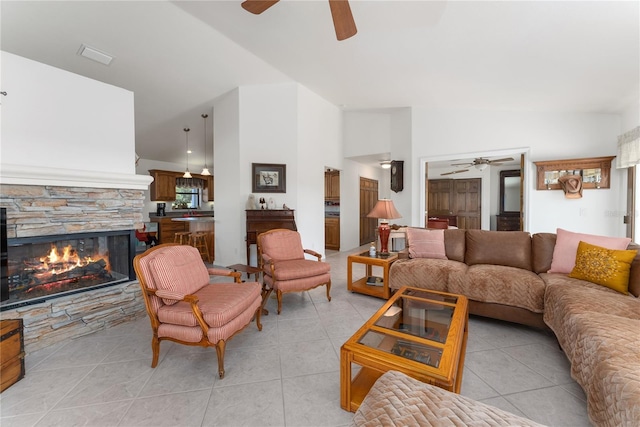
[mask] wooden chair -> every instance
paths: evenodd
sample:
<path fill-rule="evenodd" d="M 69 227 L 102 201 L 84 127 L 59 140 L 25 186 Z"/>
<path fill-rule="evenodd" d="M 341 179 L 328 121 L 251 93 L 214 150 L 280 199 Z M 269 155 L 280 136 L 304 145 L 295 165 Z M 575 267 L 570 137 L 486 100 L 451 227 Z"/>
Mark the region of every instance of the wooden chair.
<path fill-rule="evenodd" d="M 325 284 L 327 299 L 331 301 L 330 291 L 331 285 L 330 264 L 321 261 L 322 255 L 310 249 L 303 249 L 300 234 L 296 231 L 285 229 L 275 229 L 260 234 L 257 239 L 258 251 L 258 262 L 263 271 L 263 283 L 268 290 L 265 299 L 273 290 L 277 291 L 278 313 L 281 314 L 282 302 L 282 294 L 290 292 L 299 292 L 308 290 Z M 305 254 L 316 256 L 317 260 L 306 259 Z"/>
<path fill-rule="evenodd" d="M 191 234 L 189 241 L 191 245 L 197 249 L 201 255 L 201 257 L 210 263 L 211 262 L 210 255 L 207 242 L 207 232 L 197 232 Z"/>
<path fill-rule="evenodd" d="M 174 235 L 174 243 L 183 244 L 189 244 L 191 233 L 189 232 L 176 232 Z"/>
<path fill-rule="evenodd" d="M 152 345 L 153 355 L 152 368 L 157 366 L 161 341 L 167 340 L 186 345 L 216 348 L 219 378 L 224 378 L 224 357 L 226 342 L 234 335 L 246 327 L 255 316 L 258 331 L 263 328 L 260 321 L 262 300 L 262 285 L 256 282 L 241 282 L 239 272 L 213 268 L 207 269 L 197 249 L 191 246 L 169 243 L 156 246 L 139 255 L 134 258 L 134 268 L 139 281 L 153 332 Z M 228 276 L 234 278 L 234 282 L 220 283 L 210 283 L 210 275 Z"/>

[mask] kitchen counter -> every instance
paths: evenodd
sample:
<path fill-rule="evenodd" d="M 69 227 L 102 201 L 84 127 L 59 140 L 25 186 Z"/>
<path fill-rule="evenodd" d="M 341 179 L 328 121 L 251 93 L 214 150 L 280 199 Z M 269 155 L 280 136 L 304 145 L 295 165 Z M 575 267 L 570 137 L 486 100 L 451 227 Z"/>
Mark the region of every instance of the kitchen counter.
<path fill-rule="evenodd" d="M 171 221 L 176 221 L 195 222 L 215 222 L 215 218 L 214 217 L 202 216 L 192 216 L 188 217 L 179 217 L 171 218 Z"/>

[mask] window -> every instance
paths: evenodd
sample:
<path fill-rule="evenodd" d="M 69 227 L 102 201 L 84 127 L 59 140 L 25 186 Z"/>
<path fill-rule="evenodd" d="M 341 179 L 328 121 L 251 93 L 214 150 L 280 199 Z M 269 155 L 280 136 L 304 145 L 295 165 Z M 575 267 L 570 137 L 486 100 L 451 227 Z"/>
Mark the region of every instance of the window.
<path fill-rule="evenodd" d="M 201 190 L 197 188 L 180 187 L 176 186 L 176 199 L 172 206 L 173 209 L 196 209 L 200 206 Z"/>

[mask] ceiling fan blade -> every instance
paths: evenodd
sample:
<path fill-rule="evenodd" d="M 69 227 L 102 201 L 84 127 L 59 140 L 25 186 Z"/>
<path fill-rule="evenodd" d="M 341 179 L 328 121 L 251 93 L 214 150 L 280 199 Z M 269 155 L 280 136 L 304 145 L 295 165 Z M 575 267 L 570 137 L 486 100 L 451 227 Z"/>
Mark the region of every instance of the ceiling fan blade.
<path fill-rule="evenodd" d="M 501 159 L 489 160 L 488 163 L 493 164 L 500 163 L 498 162 L 512 161 L 515 159 L 511 158 L 503 158 Z"/>
<path fill-rule="evenodd" d="M 329 0 L 330 7 L 337 39 L 339 41 L 347 39 L 353 36 L 358 32 L 352 14 L 348 0 Z"/>
<path fill-rule="evenodd" d="M 453 171 L 440 174 L 442 176 L 455 174 L 470 171 L 467 169 L 463 169 L 461 170 Z"/>
<path fill-rule="evenodd" d="M 260 14 L 278 2 L 280 0 L 245 0 L 241 5 L 243 9 L 244 9 L 251 13 L 256 14 Z"/>
<path fill-rule="evenodd" d="M 473 166 L 473 163 L 465 162 L 467 163 L 463 163 L 451 164 L 451 166 Z"/>

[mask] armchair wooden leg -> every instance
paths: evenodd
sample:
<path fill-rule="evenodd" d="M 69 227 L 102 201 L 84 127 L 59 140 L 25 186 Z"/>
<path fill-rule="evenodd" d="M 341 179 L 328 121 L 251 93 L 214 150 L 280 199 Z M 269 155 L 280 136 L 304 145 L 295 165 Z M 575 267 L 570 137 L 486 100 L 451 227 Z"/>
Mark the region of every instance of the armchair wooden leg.
<path fill-rule="evenodd" d="M 331 281 L 328 281 L 326 285 L 326 293 L 328 301 L 331 301 L 330 291 L 331 287 Z"/>
<path fill-rule="evenodd" d="M 226 344 L 225 340 L 221 340 L 216 343 L 216 350 L 218 362 L 218 368 L 219 378 L 223 380 L 225 372 L 224 369 L 224 356 Z"/>
<path fill-rule="evenodd" d="M 282 292 L 281 290 L 277 290 L 277 314 L 279 314 L 281 313 L 282 305 Z"/>
<path fill-rule="evenodd" d="M 152 346 L 153 356 L 151 367 L 154 368 L 157 366 L 159 358 L 159 354 L 160 344 L 158 337 L 154 334 L 151 345 Z"/>
<path fill-rule="evenodd" d="M 255 320 L 256 318 L 256 324 L 259 331 L 263 330 L 262 329 L 261 318 L 262 308 L 262 304 L 256 311 Z"/>

